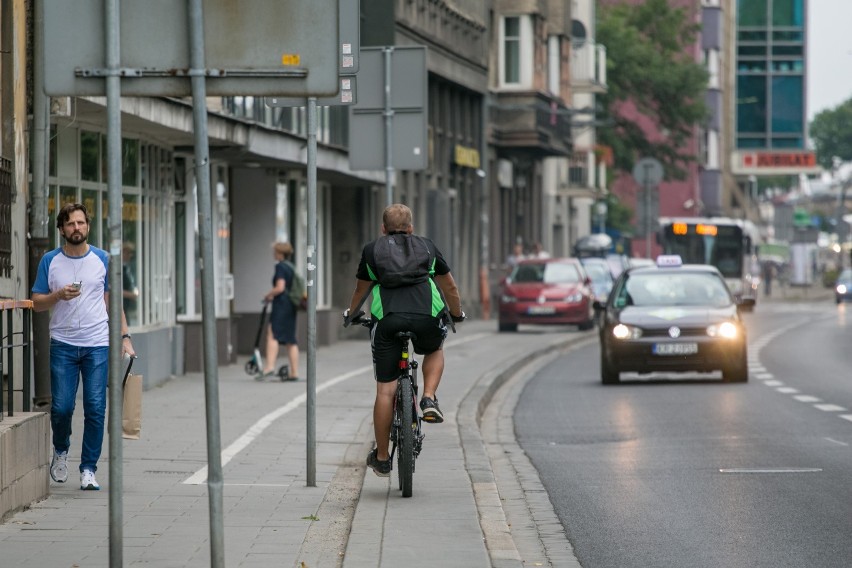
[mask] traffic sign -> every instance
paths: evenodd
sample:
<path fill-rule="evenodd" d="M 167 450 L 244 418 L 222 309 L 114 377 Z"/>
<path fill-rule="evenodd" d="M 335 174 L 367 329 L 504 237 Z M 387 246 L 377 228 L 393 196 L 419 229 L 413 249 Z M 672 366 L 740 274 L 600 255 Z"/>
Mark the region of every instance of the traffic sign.
<path fill-rule="evenodd" d="M 657 159 L 650 157 L 644 157 L 637 162 L 632 170 L 632 174 L 637 183 L 643 187 L 653 187 L 658 186 L 663 179 L 664 175 L 664 170 L 662 164 Z"/>
<path fill-rule="evenodd" d="M 206 94 L 210 96 L 333 96 L 337 91 L 342 47 L 338 40 L 339 0 L 302 0 L 283 3 L 278 0 L 258 0 L 239 2 L 231 0 L 203 0 Z M 44 5 L 44 91 L 51 96 L 105 95 L 105 77 L 116 72 L 121 78 L 121 94 L 133 96 L 191 96 L 191 71 L 189 41 L 189 3 L 170 0 L 120 1 L 121 64 L 119 69 L 106 70 L 105 12 L 103 0 L 42 0 Z"/>

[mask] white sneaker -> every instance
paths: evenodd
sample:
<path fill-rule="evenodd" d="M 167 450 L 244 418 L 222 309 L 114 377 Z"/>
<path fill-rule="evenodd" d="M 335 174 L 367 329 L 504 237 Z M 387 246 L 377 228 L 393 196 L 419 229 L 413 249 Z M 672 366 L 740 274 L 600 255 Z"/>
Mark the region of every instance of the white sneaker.
<path fill-rule="evenodd" d="M 58 452 L 54 450 L 53 456 L 50 467 L 50 476 L 55 482 L 62 483 L 66 482 L 68 477 L 67 460 L 67 452 Z"/>
<path fill-rule="evenodd" d="M 81 478 L 81 490 L 99 490 L 100 487 L 95 477 L 95 473 L 92 471 L 85 468 L 81 473 L 80 480 Z"/>

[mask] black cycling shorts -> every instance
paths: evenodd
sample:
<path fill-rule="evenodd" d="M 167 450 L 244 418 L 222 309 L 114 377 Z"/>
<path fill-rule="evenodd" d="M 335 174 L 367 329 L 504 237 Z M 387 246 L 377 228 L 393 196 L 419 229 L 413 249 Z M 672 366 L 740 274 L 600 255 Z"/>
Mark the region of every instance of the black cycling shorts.
<path fill-rule="evenodd" d="M 442 348 L 443 342 L 447 335 L 447 329 L 443 318 L 420 314 L 392 313 L 377 322 L 371 332 L 371 341 L 376 380 L 380 382 L 391 382 L 397 379 L 399 375 L 399 364 L 402 345 L 400 339 L 395 336 L 399 332 L 408 331 L 416 334 L 417 339 L 412 342 L 416 354 L 430 354 Z"/>

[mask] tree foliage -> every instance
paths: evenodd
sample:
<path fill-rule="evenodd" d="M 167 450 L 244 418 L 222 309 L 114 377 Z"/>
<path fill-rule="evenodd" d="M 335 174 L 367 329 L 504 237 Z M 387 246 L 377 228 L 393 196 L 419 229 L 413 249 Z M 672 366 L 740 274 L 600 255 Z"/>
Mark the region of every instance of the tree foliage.
<path fill-rule="evenodd" d="M 639 3 L 614 3 L 610 0 L 599 0 L 599 16 L 596 35 L 598 41 L 606 46 L 608 92 L 600 97 L 602 107 L 612 125 L 598 130 L 601 142 L 613 148 L 616 169 L 629 172 L 638 159 L 648 156 L 656 158 L 664 165 L 668 177 L 684 178 L 685 166 L 696 157 L 683 151 L 694 134 L 694 127 L 709 117 L 704 97 L 708 82 L 708 73 L 702 65 L 696 62 L 693 55 L 699 27 L 684 9 L 670 6 L 668 0 L 649 0 Z M 631 120 L 619 113 L 619 108 L 631 101 L 642 118 L 638 120 Z M 661 135 L 650 137 L 640 123 L 646 121 L 652 123 Z"/>
<path fill-rule="evenodd" d="M 833 166 L 833 157 L 838 157 L 843 161 L 852 161 L 852 98 L 833 109 L 825 110 L 816 115 L 810 126 L 810 137 L 815 146 L 818 164 L 830 170 Z"/>

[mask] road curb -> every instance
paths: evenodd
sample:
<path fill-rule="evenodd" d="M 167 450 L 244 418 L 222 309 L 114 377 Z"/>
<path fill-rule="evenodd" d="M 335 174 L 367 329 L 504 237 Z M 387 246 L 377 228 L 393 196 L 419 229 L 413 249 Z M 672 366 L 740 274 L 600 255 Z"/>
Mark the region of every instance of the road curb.
<path fill-rule="evenodd" d="M 492 568 L 522 568 L 524 564 L 515 542 L 501 502 L 491 462 L 480 428 L 481 418 L 497 391 L 508 381 L 534 360 L 567 348 L 588 338 L 585 334 L 531 351 L 507 367 L 497 367 L 490 369 L 479 378 L 461 400 L 457 414 L 458 430 L 466 467 L 472 485 L 481 527 Z"/>

